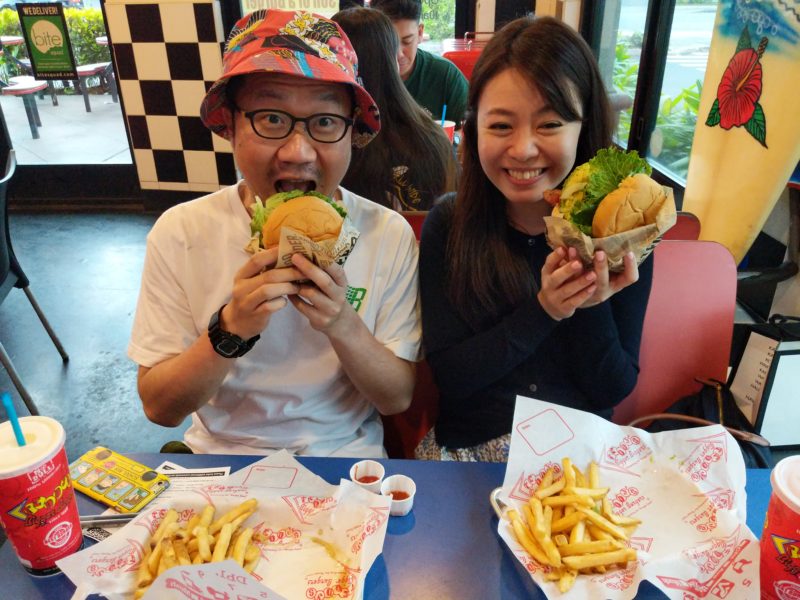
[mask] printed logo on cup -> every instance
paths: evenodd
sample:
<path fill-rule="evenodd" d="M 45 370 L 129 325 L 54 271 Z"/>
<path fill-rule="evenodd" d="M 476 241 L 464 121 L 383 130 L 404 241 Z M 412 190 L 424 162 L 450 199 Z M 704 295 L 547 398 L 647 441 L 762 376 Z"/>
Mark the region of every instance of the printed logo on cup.
<path fill-rule="evenodd" d="M 55 465 L 53 461 L 49 461 L 28 473 L 28 478 L 31 484 L 36 484 L 42 479 L 46 477 L 56 469 Z"/>
<path fill-rule="evenodd" d="M 71 538 L 73 527 L 72 523 L 67 521 L 63 521 L 50 530 L 44 539 L 44 544 L 51 548 L 57 549 L 63 546 L 69 542 Z"/>

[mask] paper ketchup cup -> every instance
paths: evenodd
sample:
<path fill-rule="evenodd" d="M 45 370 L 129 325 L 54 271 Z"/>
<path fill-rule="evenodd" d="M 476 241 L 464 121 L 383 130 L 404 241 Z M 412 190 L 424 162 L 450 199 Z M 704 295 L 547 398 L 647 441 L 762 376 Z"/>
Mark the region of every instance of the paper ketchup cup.
<path fill-rule="evenodd" d="M 771 474 L 772 494 L 769 502 L 760 544 L 761 557 L 760 570 L 761 599 L 800 600 L 800 456 L 791 456 L 782 460 L 776 465 Z"/>
<path fill-rule="evenodd" d="M 51 417 L 29 416 L 18 419 L 27 445 L 21 447 L 17 444 L 10 421 L 0 424 L 0 520 L 19 559 L 25 568 L 34 575 L 48 575 L 59 571 L 56 561 L 78 550 L 82 544 L 82 534 L 77 507 L 64 448 L 65 434 L 63 427 Z"/>

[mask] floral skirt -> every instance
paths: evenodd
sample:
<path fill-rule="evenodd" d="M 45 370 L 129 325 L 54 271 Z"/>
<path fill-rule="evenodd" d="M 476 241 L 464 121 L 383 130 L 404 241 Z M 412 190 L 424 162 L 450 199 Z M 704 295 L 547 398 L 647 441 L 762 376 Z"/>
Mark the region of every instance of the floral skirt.
<path fill-rule="evenodd" d="M 510 433 L 471 447 L 450 449 L 438 445 L 435 438 L 435 431 L 431 429 L 415 450 L 415 458 L 425 460 L 457 461 L 466 462 L 507 462 L 511 437 Z"/>

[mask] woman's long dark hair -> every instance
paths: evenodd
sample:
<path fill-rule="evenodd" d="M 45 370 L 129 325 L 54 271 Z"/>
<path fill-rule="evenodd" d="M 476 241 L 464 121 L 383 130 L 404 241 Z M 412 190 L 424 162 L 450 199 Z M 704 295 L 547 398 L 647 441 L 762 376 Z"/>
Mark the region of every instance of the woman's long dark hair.
<path fill-rule="evenodd" d="M 469 86 L 468 105 L 463 131 L 462 177 L 459 183 L 447 253 L 450 270 L 448 288 L 450 300 L 463 318 L 474 324 L 498 315 L 529 297 L 535 286 L 530 269 L 524 260 L 510 250 L 507 240 L 506 200 L 485 174 L 481 166 L 478 153 L 477 110 L 482 93 L 490 80 L 507 69 L 515 69 L 537 88 L 554 110 L 566 121 L 582 121 L 576 156 L 576 165 L 586 162 L 600 149 L 611 145 L 612 124 L 608 98 L 591 49 L 577 33 L 556 19 L 524 17 L 511 22 L 494 35 L 483 51 L 473 71 Z M 582 113 L 576 112 L 576 98 Z"/>
<path fill-rule="evenodd" d="M 408 179 L 420 195 L 412 205 L 402 207 L 407 210 L 428 210 L 436 198 L 446 191 L 455 189 L 456 170 L 452 147 L 442 129 L 416 102 L 405 88 L 398 71 L 396 60 L 399 42 L 391 21 L 381 11 L 365 8 L 351 8 L 337 13 L 332 19 L 340 25 L 352 43 L 358 57 L 358 73 L 365 88 L 377 103 L 381 116 L 381 132 L 365 149 L 354 148 L 350 166 L 342 182 L 345 188 L 381 204 L 392 207 L 390 195 L 395 189 L 392 172 L 393 167 L 404 165 L 408 167 Z"/>

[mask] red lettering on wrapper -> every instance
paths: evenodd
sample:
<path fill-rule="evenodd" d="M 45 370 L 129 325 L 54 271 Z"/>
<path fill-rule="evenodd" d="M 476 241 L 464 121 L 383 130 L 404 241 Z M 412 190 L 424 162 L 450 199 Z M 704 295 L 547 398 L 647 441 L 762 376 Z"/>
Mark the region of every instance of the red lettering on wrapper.
<path fill-rule="evenodd" d="M 284 496 L 283 499 L 290 507 L 300 523 L 310 524 L 310 518 L 324 511 L 332 510 L 337 504 L 336 500 L 332 497 L 317 497 L 301 495 L 293 495 L 289 496 Z"/>
<path fill-rule="evenodd" d="M 635 465 L 650 457 L 653 453 L 652 449 L 637 435 L 633 434 L 627 434 L 616 445 L 603 449 L 599 463 L 600 466 L 623 473 L 639 476 L 639 475 L 630 471 Z"/>

